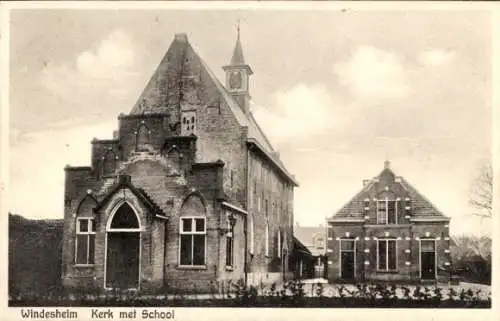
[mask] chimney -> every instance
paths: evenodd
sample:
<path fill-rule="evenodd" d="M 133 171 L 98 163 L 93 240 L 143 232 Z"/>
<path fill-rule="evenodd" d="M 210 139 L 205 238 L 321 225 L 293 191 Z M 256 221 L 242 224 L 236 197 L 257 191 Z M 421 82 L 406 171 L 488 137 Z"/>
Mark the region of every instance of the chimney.
<path fill-rule="evenodd" d="M 390 169 L 390 161 L 386 160 L 384 163 L 384 169 Z"/>

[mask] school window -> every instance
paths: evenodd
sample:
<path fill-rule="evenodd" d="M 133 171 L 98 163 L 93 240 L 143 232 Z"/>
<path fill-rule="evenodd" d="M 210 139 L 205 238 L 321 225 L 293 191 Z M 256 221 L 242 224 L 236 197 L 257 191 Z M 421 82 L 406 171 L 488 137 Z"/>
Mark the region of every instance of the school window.
<path fill-rule="evenodd" d="M 94 218 L 78 218 L 77 221 L 76 233 L 75 256 L 75 264 L 94 264 L 94 260 L 95 228 Z"/>
<path fill-rule="evenodd" d="M 395 239 L 381 239 L 377 241 L 377 269 L 381 271 L 392 271 L 397 269 L 397 245 Z"/>
<path fill-rule="evenodd" d="M 377 201 L 377 224 L 397 224 L 397 201 L 393 200 L 381 200 Z"/>
<path fill-rule="evenodd" d="M 234 227 L 229 218 L 229 216 L 226 221 L 227 226 L 226 241 L 226 267 L 233 267 L 234 249 Z"/>
<path fill-rule="evenodd" d="M 180 235 L 180 265 L 187 266 L 201 266 L 205 265 L 205 260 L 206 252 L 205 254 L 206 240 L 206 223 L 205 218 L 198 218 L 181 218 Z"/>

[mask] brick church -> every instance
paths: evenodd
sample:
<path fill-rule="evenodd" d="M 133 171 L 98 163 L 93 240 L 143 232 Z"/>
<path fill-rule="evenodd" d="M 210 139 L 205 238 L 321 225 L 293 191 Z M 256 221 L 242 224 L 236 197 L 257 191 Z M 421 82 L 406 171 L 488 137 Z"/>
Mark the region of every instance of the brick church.
<path fill-rule="evenodd" d="M 94 139 L 91 143 L 91 166 L 65 168 L 65 214 L 62 265 L 63 284 L 69 288 L 92 289 L 134 289 L 144 291 L 188 291 L 207 292 L 227 281 L 244 280 L 248 284 L 269 283 L 290 277 L 289 258 L 293 245 L 293 188 L 299 184 L 287 170 L 249 110 L 249 80 L 253 69 L 245 62 L 239 33 L 230 63 L 223 67 L 226 74 L 225 86 L 218 80 L 190 44 L 185 34 L 177 34 L 130 113 L 118 115 L 119 125 L 112 139 Z"/>
<path fill-rule="evenodd" d="M 435 281 L 439 278 L 448 276 L 447 270 L 450 266 L 450 257 L 449 218 L 444 215 L 427 199 L 421 194 L 403 177 L 396 176 L 390 167 L 390 163 L 386 160 L 384 168 L 379 175 L 372 179 L 364 180 L 362 189 L 343 207 L 332 217 L 328 219 L 327 240 L 328 246 L 327 253 L 328 281 L 408 281 L 412 282 Z"/>

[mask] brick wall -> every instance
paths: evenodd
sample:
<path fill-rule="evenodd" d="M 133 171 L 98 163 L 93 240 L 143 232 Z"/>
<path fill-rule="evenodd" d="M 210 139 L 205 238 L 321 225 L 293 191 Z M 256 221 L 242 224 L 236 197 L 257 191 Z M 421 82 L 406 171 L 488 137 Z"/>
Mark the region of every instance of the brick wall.
<path fill-rule="evenodd" d="M 248 256 L 250 279 L 269 283 L 280 280 L 283 276 L 282 256 L 278 257 L 278 230 L 280 230 L 282 247 L 286 239 L 286 248 L 292 249 L 293 233 L 293 189 L 270 165 L 268 161 L 255 152 L 251 152 L 249 164 L 249 184 L 248 188 L 249 200 L 249 214 L 253 215 L 254 231 L 254 254 Z M 269 257 L 265 256 L 266 236 L 266 224 L 269 224 Z M 284 259 L 285 264 L 284 268 L 288 272 L 288 259 Z"/>
<path fill-rule="evenodd" d="M 420 223 L 379 226 L 359 223 L 330 224 L 328 231 L 328 248 L 327 252 L 328 262 L 328 279 L 334 281 L 340 279 L 339 242 L 337 238 L 345 237 L 347 232 L 353 237 L 360 237 L 356 243 L 356 277 L 361 280 L 364 272 L 365 279 L 391 281 L 414 280 L 420 280 L 420 239 L 436 239 L 436 246 L 437 266 L 444 266 L 446 262 L 450 262 L 449 245 L 449 228 L 446 222 L 424 222 Z M 397 273 L 377 271 L 377 240 L 386 237 L 397 239 Z M 365 249 L 370 250 L 365 253 Z M 365 265 L 366 260 L 369 264 Z"/>

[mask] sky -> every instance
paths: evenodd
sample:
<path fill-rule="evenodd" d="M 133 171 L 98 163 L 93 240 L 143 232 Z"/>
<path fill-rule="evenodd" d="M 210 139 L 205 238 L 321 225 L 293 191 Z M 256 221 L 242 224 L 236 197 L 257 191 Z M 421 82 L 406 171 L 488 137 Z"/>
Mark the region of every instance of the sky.
<path fill-rule="evenodd" d="M 304 227 L 322 224 L 356 194 L 362 188 L 362 180 L 377 176 L 387 158 L 396 174 L 404 177 L 451 219 L 452 234 L 490 234 L 491 221 L 472 216 L 468 203 L 470 186 L 481 164 L 490 160 L 492 128 L 491 30 L 489 13 L 478 11 L 434 11 L 302 10 L 296 11 L 252 10 L 50 10 L 12 10 L 10 26 L 10 165 L 9 210 L 30 218 L 63 218 L 64 165 L 90 166 L 90 142 L 93 137 L 110 138 L 117 127 L 117 114 L 129 112 L 177 33 L 187 33 L 190 43 L 220 79 L 224 80 L 222 66 L 229 62 L 236 37 L 236 21 L 240 19 L 241 37 L 245 58 L 254 71 L 251 81 L 252 111 L 290 172 L 294 173 L 301 186 L 295 190 L 294 213 L 296 222 Z"/>

